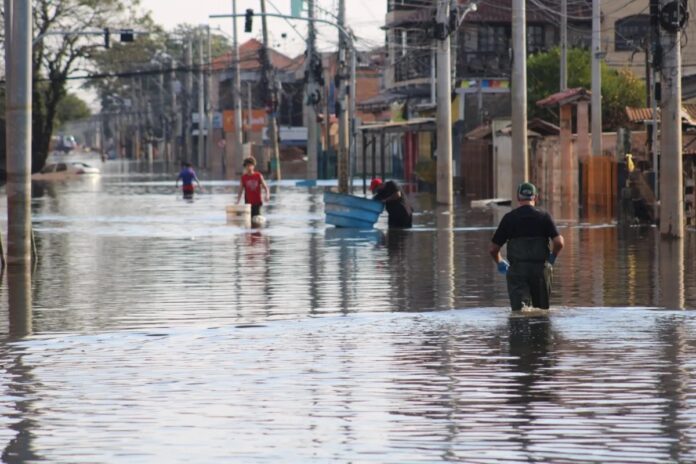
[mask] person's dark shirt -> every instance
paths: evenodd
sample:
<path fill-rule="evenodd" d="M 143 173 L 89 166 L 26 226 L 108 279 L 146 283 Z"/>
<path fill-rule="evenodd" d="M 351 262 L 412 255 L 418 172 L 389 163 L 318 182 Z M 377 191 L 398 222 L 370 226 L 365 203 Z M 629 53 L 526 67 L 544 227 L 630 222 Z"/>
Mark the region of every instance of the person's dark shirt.
<path fill-rule="evenodd" d="M 396 193 L 400 193 L 399 197 L 392 200 L 386 201 L 385 205 L 389 216 L 388 223 L 390 227 L 399 228 L 410 228 L 412 225 L 412 210 L 407 201 L 404 193 L 395 181 L 388 181 L 376 191 L 374 199 L 384 201 L 395 195 Z"/>
<path fill-rule="evenodd" d="M 559 235 L 558 231 L 550 215 L 546 212 L 531 206 L 527 205 L 517 208 L 506 214 L 501 221 L 493 237 L 492 242 L 501 247 L 509 240 L 519 238 L 530 238 L 537 237 L 553 239 Z"/>

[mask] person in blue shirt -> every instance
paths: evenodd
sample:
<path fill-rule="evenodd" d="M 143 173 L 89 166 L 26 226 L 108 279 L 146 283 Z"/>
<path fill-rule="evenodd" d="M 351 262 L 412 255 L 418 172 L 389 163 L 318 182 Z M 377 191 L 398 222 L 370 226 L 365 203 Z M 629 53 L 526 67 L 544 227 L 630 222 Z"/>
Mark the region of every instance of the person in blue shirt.
<path fill-rule="evenodd" d="M 191 163 L 186 162 L 182 162 L 182 168 L 180 172 L 176 181 L 176 187 L 177 189 L 180 181 L 182 182 L 182 190 L 184 199 L 192 199 L 195 191 L 194 186 L 194 181 L 200 189 L 201 187 L 200 182 L 193 168 Z"/>

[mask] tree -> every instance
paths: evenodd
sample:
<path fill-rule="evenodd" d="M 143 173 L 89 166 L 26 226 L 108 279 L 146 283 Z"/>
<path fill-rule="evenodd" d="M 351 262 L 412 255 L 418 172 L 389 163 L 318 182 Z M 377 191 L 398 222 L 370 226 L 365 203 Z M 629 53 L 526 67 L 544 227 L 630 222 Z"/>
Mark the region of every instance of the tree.
<path fill-rule="evenodd" d="M 91 116 L 91 111 L 87 103 L 74 93 L 68 93 L 57 105 L 55 127 L 60 128 L 67 122 L 85 119 Z"/>
<path fill-rule="evenodd" d="M 130 24 L 136 16 L 137 0 L 34 0 L 34 27 L 36 39 L 33 51 L 33 71 L 34 75 L 33 98 L 33 153 L 32 171 L 39 171 L 45 164 L 60 102 L 67 94 L 67 83 L 70 76 L 77 71 L 90 69 L 90 61 L 94 53 L 105 45 L 102 36 L 88 36 L 72 34 L 77 32 L 100 31 L 107 27 L 114 28 L 122 24 Z"/>
<path fill-rule="evenodd" d="M 33 78 L 32 169 L 35 173 L 44 166 L 48 155 L 51 136 L 56 125 L 60 102 L 68 95 L 67 87 L 68 79 L 77 72 L 84 72 L 92 69 L 91 62 L 94 52 L 104 47 L 104 39 L 101 33 L 105 27 L 116 28 L 131 26 L 134 19 L 138 17 L 137 10 L 140 0 L 32 0 L 34 17 Z M 4 52 L 4 26 L 0 32 Z M 76 34 L 93 31 L 94 35 Z M 4 160 L 4 148 L 1 152 Z"/>
<path fill-rule="evenodd" d="M 126 145 L 134 147 L 144 139 L 161 139 L 182 128 L 175 127 L 175 115 L 190 124 L 190 117 L 183 114 L 195 112 L 199 68 L 197 48 L 200 29 L 189 25 L 180 25 L 172 31 L 165 31 L 154 23 L 141 25 L 152 32 L 134 44 L 115 44 L 109 49 L 102 49 L 93 56 L 94 65 L 99 74 L 108 77 L 92 80 L 86 84 L 98 93 L 104 114 L 120 115 L 126 112 L 134 116 L 135 121 L 125 127 Z M 223 36 L 211 31 L 211 50 L 214 59 L 229 51 L 229 41 Z M 186 66 L 186 45 L 194 46 L 193 67 Z M 184 84 L 188 76 L 193 80 L 193 93 L 187 94 Z M 105 136 L 110 137 L 117 135 L 108 122 L 105 126 Z M 172 108 L 171 90 L 178 89 L 176 100 L 177 108 Z M 207 55 L 207 47 L 204 43 L 204 55 Z M 208 64 L 206 59 L 204 70 Z"/>
<path fill-rule="evenodd" d="M 605 130 L 613 131 L 622 126 L 627 122 L 625 111 L 625 106 L 640 106 L 644 104 L 645 94 L 645 84 L 633 73 L 627 69 L 615 70 L 602 63 L 603 126 Z M 529 113 L 530 117 L 539 117 L 557 122 L 558 116 L 553 109 L 545 109 L 537 107 L 536 102 L 551 94 L 558 92 L 560 77 L 560 50 L 557 48 L 547 52 L 533 55 L 528 58 L 528 89 Z M 568 88 L 578 87 L 591 88 L 591 70 L 590 51 L 583 49 L 576 48 L 568 50 Z"/>

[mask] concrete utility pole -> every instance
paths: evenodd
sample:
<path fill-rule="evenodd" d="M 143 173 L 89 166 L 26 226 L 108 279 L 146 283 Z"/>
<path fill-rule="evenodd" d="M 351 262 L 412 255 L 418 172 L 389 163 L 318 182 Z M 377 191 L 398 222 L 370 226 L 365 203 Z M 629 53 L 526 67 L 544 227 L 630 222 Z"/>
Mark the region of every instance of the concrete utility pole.
<path fill-rule="evenodd" d="M 316 107 L 320 102 L 318 97 L 320 93 L 315 77 L 316 65 L 322 66 L 320 58 L 315 57 L 316 51 L 316 32 L 315 23 L 313 22 L 315 10 L 314 5 L 314 0 L 308 0 L 308 16 L 309 20 L 308 25 L 307 52 L 307 63 L 306 102 L 306 122 L 308 129 L 307 152 L 308 157 L 307 174 L 308 179 L 318 179 L 318 148 L 319 130 L 317 119 Z"/>
<path fill-rule="evenodd" d="M 561 16 L 560 39 L 561 62 L 560 67 L 560 91 L 565 91 L 568 87 L 567 65 L 568 63 L 567 53 L 568 49 L 568 31 L 567 0 L 561 0 Z"/>
<path fill-rule="evenodd" d="M 682 238 L 684 231 L 684 199 L 682 153 L 682 122 L 681 113 L 682 109 L 681 92 L 681 30 L 667 30 L 663 28 L 661 32 L 661 41 L 663 53 L 663 61 L 661 69 L 662 98 L 660 106 L 661 110 L 661 124 L 660 147 L 661 156 L 660 175 L 661 197 L 660 230 L 662 236 L 666 238 Z M 663 0 L 661 3 L 663 8 L 671 1 Z"/>
<path fill-rule="evenodd" d="M 204 66 L 203 53 L 203 32 L 201 28 L 199 28 L 198 33 L 198 84 L 197 88 L 198 92 L 198 127 L 197 150 L 197 158 L 196 163 L 200 166 L 206 166 L 205 151 L 205 143 L 204 128 L 206 123 L 205 112 L 205 86 L 203 66 Z"/>
<path fill-rule="evenodd" d="M 527 103 L 526 48 L 526 17 L 525 0 L 512 0 L 512 17 L 513 21 L 512 28 L 513 58 L 512 81 L 512 186 L 511 199 L 515 200 L 518 185 L 529 180 L 529 169 L 527 151 L 528 146 L 527 137 Z"/>
<path fill-rule="evenodd" d="M 235 151 L 233 159 L 235 160 L 230 174 L 234 174 L 241 168 L 241 164 L 243 137 L 243 127 L 242 116 L 243 108 L 241 96 L 241 82 L 240 59 L 240 54 L 238 38 L 238 30 L 236 14 L 237 14 L 236 0 L 232 0 L 233 22 L 233 45 L 234 53 L 233 57 L 234 63 L 234 86 L 232 94 L 233 96 L 233 108 L 235 111 L 234 125 L 235 133 L 234 149 Z"/>
<path fill-rule="evenodd" d="M 6 37 L 10 38 L 5 48 L 7 80 L 6 105 L 6 159 L 7 181 L 6 187 L 8 206 L 8 264 L 29 268 L 31 257 L 32 218 L 31 213 L 32 124 L 32 36 L 33 26 L 31 1 L 13 0 L 6 3 L 5 19 Z"/>
<path fill-rule="evenodd" d="M 436 197 L 439 204 L 448 205 L 453 204 L 452 153 L 451 79 L 451 42 L 448 28 L 450 12 L 450 0 L 435 0 L 437 8 L 436 46 L 437 50 L 437 173 L 436 177 L 437 185 Z"/>
<path fill-rule="evenodd" d="M 591 101 L 591 107 L 592 156 L 602 156 L 602 99 L 601 90 L 602 86 L 601 75 L 601 62 L 602 58 L 601 37 L 601 9 L 600 0 L 593 0 L 592 5 L 592 39 L 591 50 L 592 56 L 591 71 L 592 75 L 591 90 L 592 94 Z"/>
<path fill-rule="evenodd" d="M 172 58 L 170 61 L 170 73 L 171 79 L 170 88 L 172 127 L 170 133 L 171 157 L 171 161 L 178 161 L 180 158 L 178 147 L 178 137 L 180 134 L 179 111 L 177 102 L 176 73 L 176 61 Z"/>
<path fill-rule="evenodd" d="M 267 21 L 266 12 L 266 0 L 261 0 L 262 26 L 264 54 L 263 70 L 268 87 L 265 91 L 268 93 L 267 104 L 271 105 L 268 109 L 268 136 L 272 149 L 272 158 L 275 163 L 275 180 L 282 180 L 281 171 L 279 149 L 277 117 L 277 103 L 276 91 L 273 73 L 271 71 L 271 63 L 270 59 Z"/>
<path fill-rule="evenodd" d="M 347 83 L 348 76 L 347 67 L 348 39 L 344 31 L 345 27 L 346 9 L 345 0 L 339 0 L 338 23 L 341 28 L 339 35 L 338 65 L 337 72 L 339 80 L 337 108 L 337 115 L 339 126 L 338 174 L 338 182 L 339 192 L 347 194 L 349 191 L 349 142 L 348 99 L 348 87 Z"/>
<path fill-rule="evenodd" d="M 355 163 L 357 159 L 357 149 L 358 133 L 356 117 L 357 95 L 357 69 L 358 53 L 353 42 L 353 46 L 351 52 L 351 65 L 350 74 L 351 78 L 349 87 L 350 87 L 349 95 L 350 103 L 349 111 L 350 131 L 350 143 L 349 160 L 352 160 L 349 164 L 349 176 L 352 181 L 354 173 L 352 163 Z M 353 184 L 351 180 L 349 188 L 349 193 L 352 193 L 353 189 Z"/>
<path fill-rule="evenodd" d="M 193 94 L 193 41 L 190 37 L 186 45 L 186 62 L 185 85 L 185 97 L 184 101 L 185 105 L 183 129 L 184 130 L 185 152 L 182 158 L 191 161 L 193 156 L 192 124 Z"/>
<path fill-rule="evenodd" d="M 210 26 L 206 25 L 207 35 L 207 62 L 205 67 L 206 71 L 206 102 L 206 126 L 207 130 L 206 141 L 206 161 L 205 165 L 209 167 L 213 167 L 217 165 L 213 162 L 214 143 L 213 145 L 213 126 L 214 110 L 212 102 L 212 91 L 213 87 L 212 76 L 212 52 L 211 33 Z M 220 166 L 223 166 L 223 160 L 220 159 Z"/>

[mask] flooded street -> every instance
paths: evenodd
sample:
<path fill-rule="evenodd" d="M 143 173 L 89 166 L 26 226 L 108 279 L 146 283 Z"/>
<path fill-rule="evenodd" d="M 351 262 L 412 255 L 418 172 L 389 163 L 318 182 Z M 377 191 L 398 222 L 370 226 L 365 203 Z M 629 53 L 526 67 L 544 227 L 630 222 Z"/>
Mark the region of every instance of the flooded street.
<path fill-rule="evenodd" d="M 102 176 L 68 183 L 37 183 L 34 187 L 34 221 L 39 259 L 32 277 L 32 312 L 10 308 L 6 275 L 2 285 L 0 321 L 0 438 L 3 462 L 343 462 L 408 463 L 454 461 L 471 463 L 568 462 L 696 462 L 696 278 L 696 232 L 690 231 L 683 242 L 661 242 L 655 228 L 625 228 L 607 224 L 562 224 L 567 246 L 556 267 L 552 312 L 546 317 L 510 317 L 505 283 L 487 253 L 491 237 L 503 210 L 436 209 L 429 195 L 416 196 L 415 228 L 405 232 L 387 232 L 385 216 L 375 231 L 338 230 L 324 225 L 322 189 L 299 188 L 289 181 L 272 186 L 273 200 L 264 210 L 268 226 L 255 232 L 226 225 L 225 205 L 233 203 L 236 182 L 204 182 L 205 191 L 191 203 L 181 199 L 171 174 L 145 173 L 132 163 L 107 163 Z M 5 229 L 6 203 L 3 195 L 0 212 Z"/>

